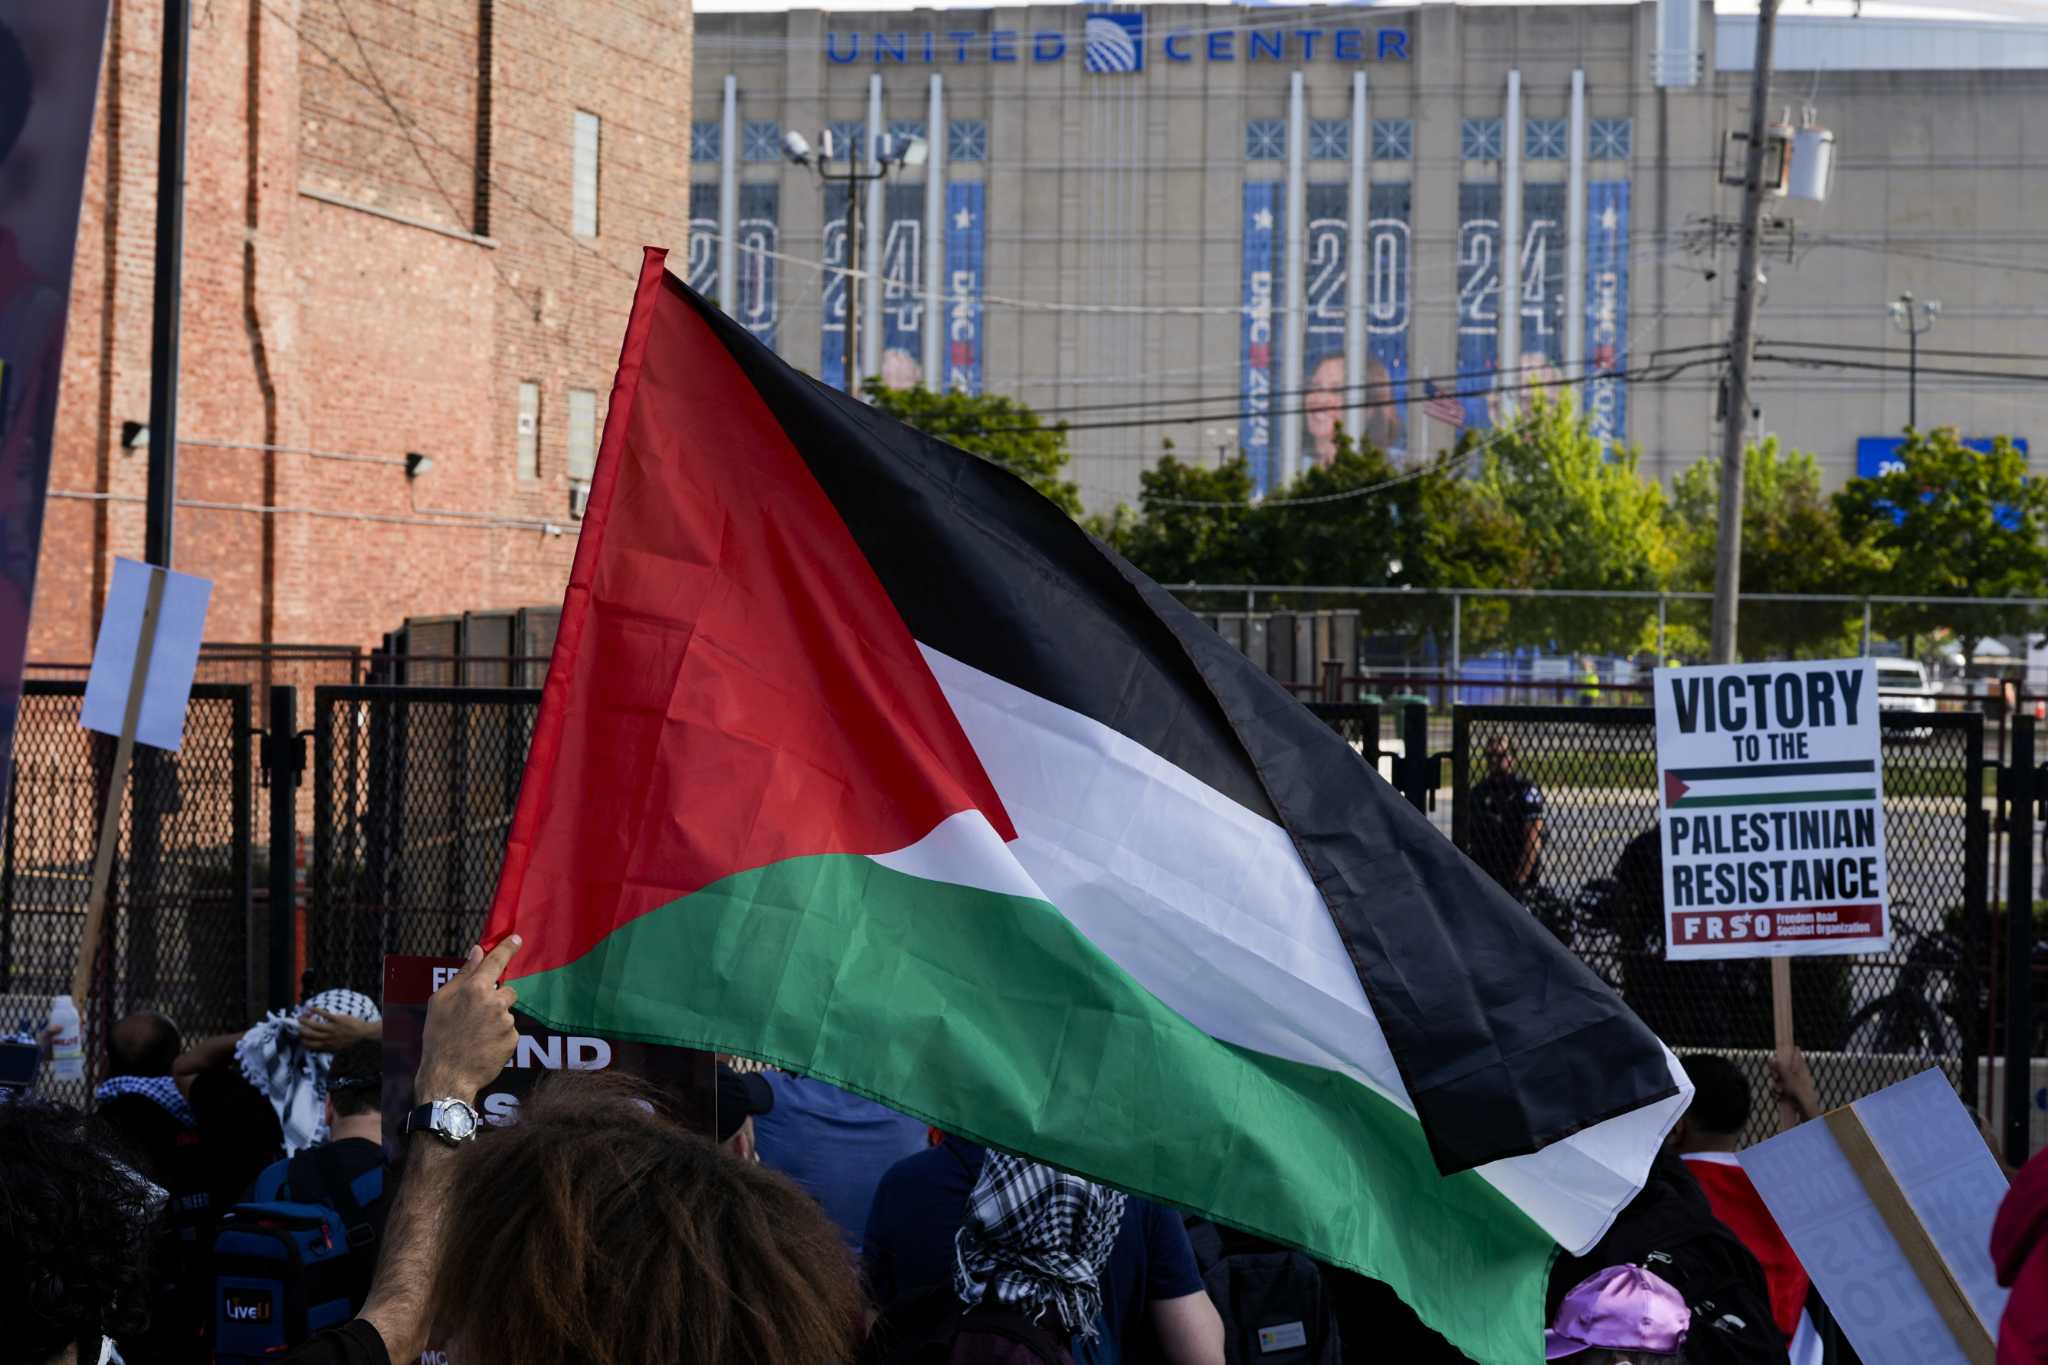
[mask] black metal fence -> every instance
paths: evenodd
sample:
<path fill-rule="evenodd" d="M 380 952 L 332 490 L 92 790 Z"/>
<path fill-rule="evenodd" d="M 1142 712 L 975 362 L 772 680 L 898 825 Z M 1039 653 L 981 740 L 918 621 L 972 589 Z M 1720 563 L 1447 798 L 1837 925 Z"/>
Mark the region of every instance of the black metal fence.
<path fill-rule="evenodd" d="M 1762 960 L 1675 962 L 1665 961 L 1661 856 L 1657 825 L 1654 720 L 1648 707 L 1460 707 L 1452 743 L 1453 838 L 1484 865 L 1500 857 L 1473 844 L 1482 827 L 1473 817 L 1475 789 L 1501 764 L 1539 791 L 1543 822 L 1536 876 L 1521 893 L 1532 912 L 1619 993 L 1674 1050 L 1709 1049 L 1730 1054 L 1749 1074 L 1757 1097 L 1751 1138 L 1775 1131 L 1765 1062 L 1774 1041 L 1769 964 Z M 1988 836 L 1991 818 L 1984 799 L 1983 717 L 1974 713 L 1882 716 L 1887 872 L 1895 935 L 1888 953 L 1796 959 L 1791 971 L 1796 1037 L 1811 1060 L 1825 1103 L 1845 1102 L 1931 1065 L 1941 1065 L 1972 1105 L 1980 1099 L 1979 1063 L 1987 1045 Z"/>
<path fill-rule="evenodd" d="M 315 988 L 348 987 L 377 995 L 386 953 L 460 953 L 474 941 L 488 907 L 516 800 L 540 693 L 531 689 L 406 686 L 321 688 L 316 692 L 314 830 L 308 930 L 308 968 Z"/>
<path fill-rule="evenodd" d="M 476 938 L 488 909 L 537 712 L 538 689 L 424 685 L 273 687 L 257 717 L 248 685 L 197 685 L 181 753 L 144 755 L 136 765 L 89 1032 L 93 1043 L 123 1010 L 161 1008 L 192 1036 L 234 1027 L 307 991 L 342 985 L 376 995 L 386 953 L 458 953 Z M 2000 781 L 2014 866 L 1997 866 L 1980 714 L 1887 715 L 1884 719 L 1889 875 L 1898 933 L 1887 955 L 1798 961 L 1793 970 L 1797 1030 L 1828 1100 L 1849 1099 L 1932 1063 L 1944 1067 L 1969 1101 L 1981 1097 L 1980 1056 L 2016 1055 L 2018 1078 L 2048 1023 L 2033 1016 L 2031 895 L 2017 900 L 2025 920 L 1992 935 L 1992 887 L 2028 888 L 2036 807 L 2048 789 L 2021 783 L 2018 764 Z M 1655 864 L 1640 855 L 1655 847 L 1654 728 L 1647 707 L 1469 706 L 1457 709 L 1445 751 L 1423 706 L 1338 701 L 1313 707 L 1377 770 L 1471 852 L 1470 799 L 1490 740 L 1508 740 L 1520 770 L 1543 789 L 1546 834 L 1530 908 L 1675 1047 L 1728 1051 L 1748 1066 L 1761 1096 L 1772 1027 L 1766 963 L 1666 963 Z M 82 923 L 96 822 L 113 746 L 76 725 L 82 684 L 37 682 L 28 686 L 0 854 L 0 1034 L 41 1019 L 51 996 L 66 989 Z M 2023 960 L 2013 972 L 1991 950 L 2010 935 Z M 2020 1022 L 1993 1030 L 1992 1012 Z"/>
<path fill-rule="evenodd" d="M 97 1051 L 111 1022 L 132 1009 L 156 1009 L 175 1019 L 191 1037 L 244 1024 L 264 990 L 252 956 L 252 837 L 251 692 L 247 686 L 202 683 L 194 686 L 182 748 L 174 753 L 138 747 L 130 778 L 107 914 L 85 1025 L 88 1047 Z M 110 775 L 113 741 L 79 726 L 84 683 L 30 680 L 25 686 L 4 823 L 0 828 L 0 1035 L 41 1025 L 53 996 L 70 990 L 89 894 L 99 817 Z"/>

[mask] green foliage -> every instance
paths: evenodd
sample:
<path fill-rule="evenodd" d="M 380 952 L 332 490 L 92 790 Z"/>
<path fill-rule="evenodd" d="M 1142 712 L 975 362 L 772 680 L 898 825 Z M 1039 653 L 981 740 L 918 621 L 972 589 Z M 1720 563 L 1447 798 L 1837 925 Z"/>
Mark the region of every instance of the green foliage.
<path fill-rule="evenodd" d="M 1892 472 L 1852 481 L 1834 499 L 1845 537 L 1874 549 L 1873 566 L 1862 585 L 1865 591 L 1902 596 L 1970 596 L 1988 598 L 2043 595 L 2048 589 L 2048 482 L 2026 478 L 2026 459 L 2002 436 L 1988 454 L 1969 450 L 1951 427 L 1924 433 L 1910 431 Z M 1981 608 L 1879 603 L 1879 626 L 1891 635 L 1924 635 L 1941 628 L 1954 629 L 1970 657 L 1979 641 L 2039 617 L 1990 603 Z"/>
<path fill-rule="evenodd" d="M 1078 519 L 1082 506 L 1076 485 L 1060 477 L 1072 458 L 1064 425 L 1047 425 L 1031 407 L 1000 394 L 970 395 L 955 391 L 936 393 L 924 388 L 891 389 L 872 379 L 863 389 L 876 409 L 918 429 L 1001 466 L 1020 477 Z"/>
<path fill-rule="evenodd" d="M 1241 455 L 1213 468 L 1186 463 L 1169 453 L 1140 474 L 1140 508 L 1137 518 L 1112 544 L 1149 576 L 1162 583 L 1246 583 L 1263 581 L 1252 530 L 1251 476 Z"/>
<path fill-rule="evenodd" d="M 1662 489 L 1640 478 L 1638 453 L 1632 446 L 1609 455 L 1568 399 L 1553 402 L 1537 396 L 1519 418 L 1482 438 L 1467 432 L 1458 450 L 1478 453 L 1479 469 L 1471 480 L 1433 476 L 1423 495 L 1423 581 L 1432 586 L 1537 587 L 1602 591 L 1655 591 L 1665 584 L 1674 562 Z M 1493 604 L 1465 622 L 1469 650 L 1483 650 L 1497 643 L 1543 643 L 1553 648 L 1624 653 L 1642 648 L 1655 634 L 1653 602 L 1524 599 Z"/>
<path fill-rule="evenodd" d="M 1741 587 L 1743 594 L 1842 594 L 1858 592 L 1884 564 L 1867 542 L 1850 539 L 1823 491 L 1821 469 L 1811 453 L 1781 450 L 1774 437 L 1745 450 Z M 1746 658 L 1829 658 L 1855 654 L 1860 647 L 1861 611 L 1857 606 L 1744 601 L 1739 621 L 1742 652 Z M 1711 591 L 1714 583 L 1718 530 L 1720 460 L 1706 457 L 1680 474 L 1672 484 L 1672 531 L 1678 562 L 1674 586 L 1682 590 Z"/>

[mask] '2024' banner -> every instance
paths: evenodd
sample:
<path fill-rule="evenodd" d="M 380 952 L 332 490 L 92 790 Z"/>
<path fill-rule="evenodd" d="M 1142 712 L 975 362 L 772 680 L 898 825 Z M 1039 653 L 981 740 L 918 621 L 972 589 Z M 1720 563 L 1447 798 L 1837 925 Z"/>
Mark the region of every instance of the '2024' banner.
<path fill-rule="evenodd" d="M 779 248 L 779 186 L 772 184 L 744 184 L 740 185 L 737 260 L 739 278 L 736 289 L 729 291 L 718 277 L 720 221 L 718 184 L 698 182 L 690 186 L 691 231 L 685 278 L 689 285 L 736 319 L 764 344 L 775 349 L 779 322 L 777 259 Z"/>

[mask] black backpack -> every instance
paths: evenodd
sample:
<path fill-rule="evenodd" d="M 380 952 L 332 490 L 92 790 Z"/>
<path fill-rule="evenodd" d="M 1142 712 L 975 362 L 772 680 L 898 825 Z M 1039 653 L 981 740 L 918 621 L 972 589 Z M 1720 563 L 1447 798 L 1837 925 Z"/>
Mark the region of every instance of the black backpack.
<path fill-rule="evenodd" d="M 1303 1254 L 1223 1230 L 1205 1220 L 1189 1219 L 1189 1236 L 1209 1295 L 1224 1323 L 1226 1365 L 1343 1365 L 1341 1333 L 1319 1267 Z"/>
<path fill-rule="evenodd" d="M 905 1296 L 882 1313 L 857 1359 L 858 1365 L 949 1365 L 959 1335 L 966 1330 L 992 1335 L 1023 1345 L 1043 1365 L 1074 1365 L 1071 1355 L 1044 1326 L 1015 1311 L 989 1305 L 964 1310 L 949 1283 Z"/>
<path fill-rule="evenodd" d="M 1606 1236 L 1583 1258 L 1560 1258 L 1552 1272 L 1547 1312 L 1553 1318 L 1560 1302 L 1573 1286 L 1598 1271 L 1619 1264 L 1635 1264 L 1663 1278 L 1679 1291 L 1692 1311 L 1692 1325 L 1683 1350 L 1688 1365 L 1788 1365 L 1787 1350 L 1773 1318 L 1767 1286 L 1760 1265 L 1742 1242 L 1714 1216 L 1703 1192 L 1679 1158 L 1664 1150 L 1655 1158 L 1644 1190 L 1623 1210 Z"/>
<path fill-rule="evenodd" d="M 366 1298 L 378 1248 L 370 1208 L 383 1196 L 386 1171 L 380 1164 L 347 1181 L 336 1180 L 309 1154 L 295 1161 L 277 1164 L 260 1176 L 248 1199 L 226 1211 L 213 1244 L 214 1358 L 217 1362 L 262 1361 L 354 1316 Z"/>

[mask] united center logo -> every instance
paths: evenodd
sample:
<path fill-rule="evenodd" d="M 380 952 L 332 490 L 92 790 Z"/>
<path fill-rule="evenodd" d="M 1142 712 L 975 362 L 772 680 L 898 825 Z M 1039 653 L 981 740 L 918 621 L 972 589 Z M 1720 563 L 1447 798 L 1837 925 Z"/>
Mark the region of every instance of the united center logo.
<path fill-rule="evenodd" d="M 1091 74 L 1126 74 L 1143 70 L 1144 18 L 1142 12 L 1092 12 L 1084 17 L 1084 69 Z"/>

